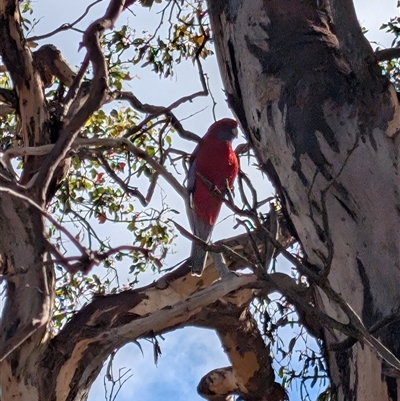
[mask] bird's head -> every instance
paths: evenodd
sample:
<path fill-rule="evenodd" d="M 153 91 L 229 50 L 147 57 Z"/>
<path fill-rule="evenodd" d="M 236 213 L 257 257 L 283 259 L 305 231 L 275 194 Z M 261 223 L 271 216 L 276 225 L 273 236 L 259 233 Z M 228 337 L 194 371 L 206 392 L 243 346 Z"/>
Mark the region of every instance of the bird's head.
<path fill-rule="evenodd" d="M 238 124 L 235 120 L 228 118 L 223 119 L 219 120 L 212 124 L 209 129 L 207 134 L 214 136 L 221 141 L 227 141 L 231 142 L 234 139 L 238 137 Z"/>

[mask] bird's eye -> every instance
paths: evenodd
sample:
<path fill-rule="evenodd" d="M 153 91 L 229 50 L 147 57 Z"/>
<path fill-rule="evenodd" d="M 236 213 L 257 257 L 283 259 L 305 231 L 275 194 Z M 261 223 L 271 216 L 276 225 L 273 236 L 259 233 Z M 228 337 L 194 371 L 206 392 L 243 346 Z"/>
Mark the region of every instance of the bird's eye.
<path fill-rule="evenodd" d="M 238 128 L 234 128 L 233 127 L 232 132 L 235 138 L 239 137 L 238 136 Z"/>

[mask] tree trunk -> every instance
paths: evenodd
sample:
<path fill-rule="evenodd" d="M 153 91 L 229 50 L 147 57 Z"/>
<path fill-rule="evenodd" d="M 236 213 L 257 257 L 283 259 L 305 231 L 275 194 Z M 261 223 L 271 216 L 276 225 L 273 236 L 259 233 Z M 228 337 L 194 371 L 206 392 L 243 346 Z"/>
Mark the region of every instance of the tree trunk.
<path fill-rule="evenodd" d="M 399 358 L 400 350 L 398 339 L 400 328 L 396 314 L 400 306 L 400 233 L 399 142 L 400 115 L 396 93 L 379 69 L 372 50 L 363 36 L 350 0 L 318 2 L 296 0 L 288 2 L 255 0 L 251 1 L 208 0 L 217 56 L 229 102 L 248 137 L 264 170 L 273 182 L 300 241 L 309 270 L 318 277 L 315 296 L 318 306 L 327 314 L 345 324 L 352 319 L 339 304 L 343 298 L 361 319 L 365 326 Z M 397 379 L 390 377 L 394 373 L 371 346 L 350 340 L 340 343 L 347 338 L 343 333 L 324 326 L 324 337 L 333 392 L 339 400 L 397 400 Z"/>
<path fill-rule="evenodd" d="M 147 287 L 112 295 L 95 297 L 88 305 L 75 314 L 64 328 L 52 338 L 45 334 L 44 327 L 37 326 L 25 328 L 23 319 L 38 316 L 36 322 L 47 322 L 50 316 L 44 313 L 33 315 L 34 310 L 52 303 L 52 290 L 51 269 L 43 271 L 39 269 L 50 264 L 38 262 L 29 264 L 29 273 L 18 271 L 8 281 L 8 295 L 23 294 L 21 287 L 26 287 L 25 295 L 31 300 L 7 298 L 0 326 L 0 392 L 2 401 L 16 400 L 21 401 L 86 401 L 90 389 L 105 361 L 112 352 L 129 342 L 144 337 L 151 337 L 183 326 L 194 325 L 211 328 L 217 331 L 233 365 L 220 370 L 218 387 L 215 382 L 215 373 L 211 372 L 200 383 L 199 390 L 205 398 L 215 399 L 217 390 L 223 396 L 224 392 L 245 395 L 249 401 L 265 401 L 272 399 L 281 401 L 284 397 L 284 390 L 275 382 L 269 352 L 247 308 L 257 292 L 266 294 L 276 291 L 278 286 L 294 284 L 287 275 L 279 273 L 271 276 L 271 281 L 261 280 L 254 275 L 230 275 L 219 281 L 216 270 L 211 266 L 207 267 L 201 278 L 191 276 L 189 266 L 185 264 Z M 0 203 L 0 216 L 11 216 L 15 223 L 24 217 L 20 232 L 12 233 L 13 229 L 8 230 L 0 241 L 0 248 L 21 256 L 14 262 L 16 266 L 24 266 L 43 250 L 40 240 L 33 241 L 29 236 L 34 232 L 40 237 L 41 224 L 31 225 L 17 197 L 16 206 L 2 199 Z M 234 248 L 251 261 L 255 261 L 254 243 L 247 234 L 233 238 L 225 244 Z M 11 268 L 10 263 L 0 265 L 2 274 L 9 277 Z M 15 242 L 25 249 L 15 253 L 12 246 Z M 17 343 L 15 334 L 23 331 L 24 335 Z M 238 262 L 233 262 L 237 269 L 244 266 Z M 8 351 L 12 351 L 5 359 L 1 356 Z M 43 311 L 50 313 L 52 309 L 43 307 Z M 37 243 L 37 249 L 31 249 L 32 243 Z M 13 316 L 22 316 L 21 322 Z M 6 218 L 0 218 L 1 225 Z"/>
<path fill-rule="evenodd" d="M 191 277 L 185 265 L 148 287 L 109 296 L 98 297 L 72 317 L 68 324 L 52 339 L 45 333 L 54 303 L 53 287 L 54 271 L 49 254 L 50 247 L 44 234 L 45 194 L 56 168 L 65 157 L 84 122 L 105 101 L 107 89 L 107 71 L 99 39 L 131 1 L 111 0 L 104 17 L 89 25 L 83 39 L 94 71 L 89 93 L 70 91 L 64 124 L 56 129 L 60 136 L 49 157 L 25 160 L 25 182 L 36 176 L 29 188 L 22 187 L 0 161 L 0 275 L 6 279 L 7 299 L 0 324 L 0 393 L 3 400 L 84 401 L 103 363 L 113 350 L 133 340 L 192 324 L 211 327 L 217 331 L 233 366 L 213 371 L 202 380 L 198 390 L 209 399 L 222 399 L 233 392 L 250 401 L 282 400 L 286 394 L 275 382 L 268 350 L 247 309 L 254 295 L 279 290 L 309 318 L 320 317 L 325 327 L 315 331 L 325 342 L 333 392 L 337 400 L 396 400 L 400 363 L 382 344 L 399 358 L 400 352 L 398 345 L 400 296 L 397 289 L 400 273 L 399 249 L 400 197 L 398 174 L 399 110 L 397 94 L 381 73 L 372 50 L 362 35 L 351 1 L 208 0 L 218 57 L 229 101 L 258 157 L 261 166 L 275 184 L 293 233 L 301 243 L 305 258 L 299 272 L 307 275 L 314 294 L 314 302 L 303 299 L 294 281 L 286 275 L 229 275 L 215 283 L 218 275 L 208 267 L 200 279 Z M 6 0 L 0 6 L 1 56 L 13 79 L 24 146 L 51 143 L 52 124 L 42 89 L 55 73 L 42 75 L 39 56 L 33 57 L 23 38 L 17 0 Z M 250 260 L 250 266 L 260 261 L 254 253 L 260 241 L 245 235 L 227 244 Z M 66 84 L 70 84 L 75 74 L 67 69 Z"/>
<path fill-rule="evenodd" d="M 244 396 L 250 401 L 282 400 L 286 393 L 275 381 L 268 349 L 248 310 L 248 306 L 257 293 L 276 291 L 276 283 L 287 285 L 287 276 L 278 274 L 274 276 L 276 282 L 262 280 L 254 274 L 227 274 L 221 279 L 210 264 L 200 279 L 191 277 L 187 263 L 148 287 L 102 297 L 96 297 L 85 307 L 74 314 L 66 325 L 53 337 L 47 331 L 54 307 L 54 267 L 50 253 L 61 264 L 63 257 L 47 240 L 44 219 L 57 226 L 57 222 L 48 215 L 45 208 L 46 198 L 53 196 L 51 181 L 59 176 L 57 169 L 64 161 L 84 123 L 108 98 L 108 72 L 100 41 L 104 31 L 113 27 L 119 14 L 134 1 L 110 0 L 104 16 L 93 22 L 85 32 L 82 44 L 86 47 L 87 53 L 80 73 L 84 73 L 90 60 L 93 76 L 90 85 L 80 85 L 81 75 L 76 76 L 53 46 L 43 47 L 32 54 L 22 33 L 18 0 L 6 0 L 0 3 L 0 31 L 2 35 L 0 55 L 13 81 L 13 89 L 8 91 L 12 104 L 21 124 L 21 134 L 24 150 L 16 148 L 14 152 L 32 150 L 32 146 L 46 145 L 55 142 L 48 153 L 33 153 L 24 160 L 24 170 L 20 181 L 12 172 L 12 167 L 5 155 L 0 161 L 0 278 L 5 281 L 6 299 L 0 322 L 0 400 L 5 401 L 85 401 L 91 386 L 109 355 L 127 343 L 142 337 L 149 337 L 190 324 L 210 327 L 217 331 L 233 365 L 223 369 L 219 389 L 214 387 L 211 375 L 206 376 L 201 386 L 202 395 L 221 398 L 232 393 Z M 258 263 L 258 252 L 265 253 L 266 242 L 265 235 L 255 232 L 232 239 L 227 245 L 240 252 L 250 265 Z M 49 106 L 42 89 L 51 84 L 55 77 L 70 87 L 66 96 L 56 105 Z M 74 264 L 62 264 L 70 272 L 85 271 L 99 261 L 97 252 L 81 247 L 82 257 Z M 125 139 L 127 148 L 136 156 L 146 153 Z M 170 177 L 181 195 L 186 192 L 175 179 Z M 155 163 L 149 156 L 146 160 L 149 164 Z M 163 114 L 171 114 L 167 107 Z M 231 385 L 226 394 L 226 385 Z"/>

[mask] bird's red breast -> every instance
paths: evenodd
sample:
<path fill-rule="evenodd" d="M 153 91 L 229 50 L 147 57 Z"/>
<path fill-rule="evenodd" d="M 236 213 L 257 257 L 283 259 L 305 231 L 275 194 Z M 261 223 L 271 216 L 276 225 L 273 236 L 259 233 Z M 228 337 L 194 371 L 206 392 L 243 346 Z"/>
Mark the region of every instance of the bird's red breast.
<path fill-rule="evenodd" d="M 221 133 L 223 129 L 234 129 L 237 125 L 236 121 L 229 119 L 225 119 L 217 122 L 212 125 L 207 133 L 200 142 L 193 155 L 195 163 L 195 178 L 193 192 L 193 204 L 195 212 L 200 219 L 209 224 L 214 225 L 219 213 L 222 203 L 221 197 L 211 190 L 209 186 L 200 176 L 204 177 L 208 181 L 214 186 L 216 191 L 220 191 L 221 195 L 225 194 L 228 188 L 232 188 L 235 179 L 238 173 L 239 166 L 237 157 L 231 145 L 231 140 L 223 140 L 224 136 Z"/>

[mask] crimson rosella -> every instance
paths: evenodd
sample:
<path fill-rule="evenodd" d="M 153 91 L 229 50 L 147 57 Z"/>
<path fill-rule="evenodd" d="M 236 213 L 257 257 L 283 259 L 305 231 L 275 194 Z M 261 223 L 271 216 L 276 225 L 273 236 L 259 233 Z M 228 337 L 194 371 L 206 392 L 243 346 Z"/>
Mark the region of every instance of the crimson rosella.
<path fill-rule="evenodd" d="M 231 145 L 232 141 L 238 134 L 237 123 L 234 119 L 224 118 L 212 124 L 191 155 L 189 173 L 188 172 L 189 212 L 193 234 L 208 243 L 222 204 L 222 198 L 228 189 L 232 188 L 239 169 L 238 159 Z M 191 255 L 191 265 L 192 275 L 201 276 L 208 253 L 199 244 L 193 241 Z"/>

